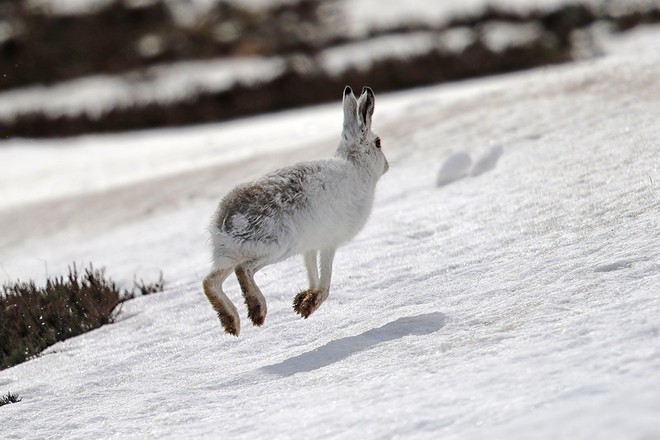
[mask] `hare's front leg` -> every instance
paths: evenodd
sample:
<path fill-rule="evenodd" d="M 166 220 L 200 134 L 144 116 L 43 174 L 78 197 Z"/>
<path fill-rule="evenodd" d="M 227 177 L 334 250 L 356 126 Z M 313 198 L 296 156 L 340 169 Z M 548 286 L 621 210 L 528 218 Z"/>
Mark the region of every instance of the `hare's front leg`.
<path fill-rule="evenodd" d="M 313 290 L 317 289 L 319 284 L 318 265 L 318 260 L 317 262 L 318 255 L 318 251 L 314 250 L 313 251 L 309 251 L 304 254 L 304 260 L 308 276 L 309 284 L 309 289 Z"/>
<path fill-rule="evenodd" d="M 310 284 L 310 288 L 299 293 L 294 299 L 293 306 L 295 311 L 306 319 L 328 298 L 331 279 L 333 258 L 334 260 L 335 248 L 322 250 L 320 253 L 320 281 L 316 271 L 316 252 L 305 254 L 305 262 L 307 267 Z"/>

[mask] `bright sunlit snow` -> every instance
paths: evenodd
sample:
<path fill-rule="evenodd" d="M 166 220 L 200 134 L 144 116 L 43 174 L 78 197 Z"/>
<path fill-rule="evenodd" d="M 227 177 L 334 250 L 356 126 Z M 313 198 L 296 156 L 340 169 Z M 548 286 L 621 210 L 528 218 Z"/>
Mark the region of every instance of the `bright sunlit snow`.
<path fill-rule="evenodd" d="M 107 266 L 109 275 L 127 286 L 135 274 L 148 280 L 162 270 L 169 284 L 165 292 L 127 302 L 117 323 L 50 347 L 41 357 L 0 372 L 0 393 L 18 393 L 24 401 L 0 408 L 2 438 L 169 438 L 284 438 L 639 439 L 660 437 L 660 146 L 659 142 L 660 53 L 647 47 L 658 40 L 644 36 L 624 41 L 613 54 L 590 61 L 388 95 L 376 92 L 374 123 L 392 167 L 380 182 L 372 216 L 364 230 L 337 254 L 330 297 L 307 321 L 297 317 L 290 306 L 294 295 L 307 284 L 301 258 L 265 268 L 256 278 L 268 302 L 269 314 L 262 329 L 249 325 L 236 280 L 226 282 L 226 291 L 239 307 L 243 326 L 239 339 L 224 334 L 200 287 L 211 261 L 206 228 L 219 198 L 235 184 L 294 161 L 331 156 L 341 130 L 341 89 L 333 105 L 202 127 L 82 138 L 75 141 L 14 141 L 0 145 L 1 168 L 17 169 L 18 190 L 4 180 L 1 219 L 0 278 L 43 280 L 44 274 L 60 274 L 73 261 Z M 436 178 L 445 160 L 457 150 L 486 161 L 481 173 L 436 188 Z M 56 158 L 59 152 L 73 162 L 69 168 Z M 20 190 L 29 196 L 21 203 Z"/>

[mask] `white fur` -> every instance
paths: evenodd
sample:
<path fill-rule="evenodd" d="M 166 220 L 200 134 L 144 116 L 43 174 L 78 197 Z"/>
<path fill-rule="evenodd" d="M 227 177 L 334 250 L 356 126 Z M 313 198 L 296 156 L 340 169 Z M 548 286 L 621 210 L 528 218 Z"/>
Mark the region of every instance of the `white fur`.
<path fill-rule="evenodd" d="M 221 201 L 211 226 L 214 268 L 204 282 L 205 293 L 219 316 L 227 332 L 238 335 L 240 327 L 237 311 L 222 290 L 222 284 L 231 271 L 235 269 L 247 303 L 250 317 L 255 325 L 261 325 L 266 316 L 266 304 L 253 278 L 254 273 L 265 266 L 295 255 L 303 255 L 310 285 L 308 290 L 298 295 L 294 301 L 295 310 L 306 318 L 326 299 L 329 293 L 333 259 L 336 248 L 352 239 L 364 225 L 371 211 L 376 183 L 389 167 L 386 158 L 379 147 L 380 141 L 370 128 L 376 98 L 370 88 L 365 87 L 358 102 L 351 89 L 346 87 L 343 100 L 344 121 L 341 139 L 334 158 L 298 164 L 278 170 L 251 183 L 238 186 Z M 320 276 L 317 272 L 320 256 Z"/>

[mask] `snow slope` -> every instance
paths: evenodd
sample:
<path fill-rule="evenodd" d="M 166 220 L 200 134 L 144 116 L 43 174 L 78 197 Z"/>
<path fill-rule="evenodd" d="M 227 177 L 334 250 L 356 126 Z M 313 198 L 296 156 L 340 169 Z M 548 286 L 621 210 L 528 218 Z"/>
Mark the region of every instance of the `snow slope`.
<path fill-rule="evenodd" d="M 0 408 L 3 438 L 276 438 L 647 439 L 660 437 L 660 215 L 659 53 L 647 46 L 658 40 L 645 34 L 621 43 L 611 55 L 592 61 L 378 97 L 374 123 L 392 167 L 380 183 L 372 218 L 358 237 L 337 253 L 331 298 L 306 321 L 291 311 L 292 296 L 306 285 L 302 262 L 296 258 L 264 269 L 256 278 L 268 300 L 269 315 L 263 328 L 249 326 L 235 279 L 225 286 L 239 307 L 243 326 L 240 339 L 224 335 L 199 286 L 210 261 L 205 228 L 219 196 L 234 184 L 296 159 L 329 156 L 341 125 L 340 91 L 335 105 L 192 129 L 82 138 L 62 151 L 79 160 L 67 173 L 69 179 L 97 184 L 76 188 L 57 176 L 57 160 L 49 168 L 54 141 L 2 144 L 0 164 L 39 168 L 45 179 L 19 180 L 30 202 L 2 198 L 2 233 L 21 233 L 20 240 L 3 240 L 0 277 L 42 278 L 44 273 L 60 273 L 71 260 L 107 265 L 110 275 L 127 284 L 135 273 L 148 278 L 162 269 L 169 285 L 164 293 L 127 302 L 119 322 L 54 346 L 37 359 L 0 372 L 0 392 L 18 393 L 24 401 Z M 459 149 L 477 158 L 493 144 L 503 151 L 491 170 L 437 188 L 434 181 L 443 162 Z M 93 177 L 108 160 L 117 171 L 96 182 Z M 235 149 L 251 148 L 252 156 L 235 157 L 227 138 L 236 139 Z M 135 169 L 121 159 L 159 166 Z"/>

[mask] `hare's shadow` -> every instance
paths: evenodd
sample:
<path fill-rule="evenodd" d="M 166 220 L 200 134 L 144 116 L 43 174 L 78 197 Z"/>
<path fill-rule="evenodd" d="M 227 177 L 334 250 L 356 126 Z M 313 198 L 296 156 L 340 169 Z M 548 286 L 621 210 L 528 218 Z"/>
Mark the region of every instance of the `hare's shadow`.
<path fill-rule="evenodd" d="M 285 377 L 298 373 L 312 371 L 342 360 L 360 351 L 368 349 L 380 343 L 394 340 L 410 335 L 426 335 L 439 330 L 445 325 L 445 317 L 442 313 L 437 312 L 401 318 L 388 323 L 381 327 L 369 330 L 357 335 L 331 341 L 320 347 L 285 360 L 279 363 L 260 368 L 265 372 Z"/>

